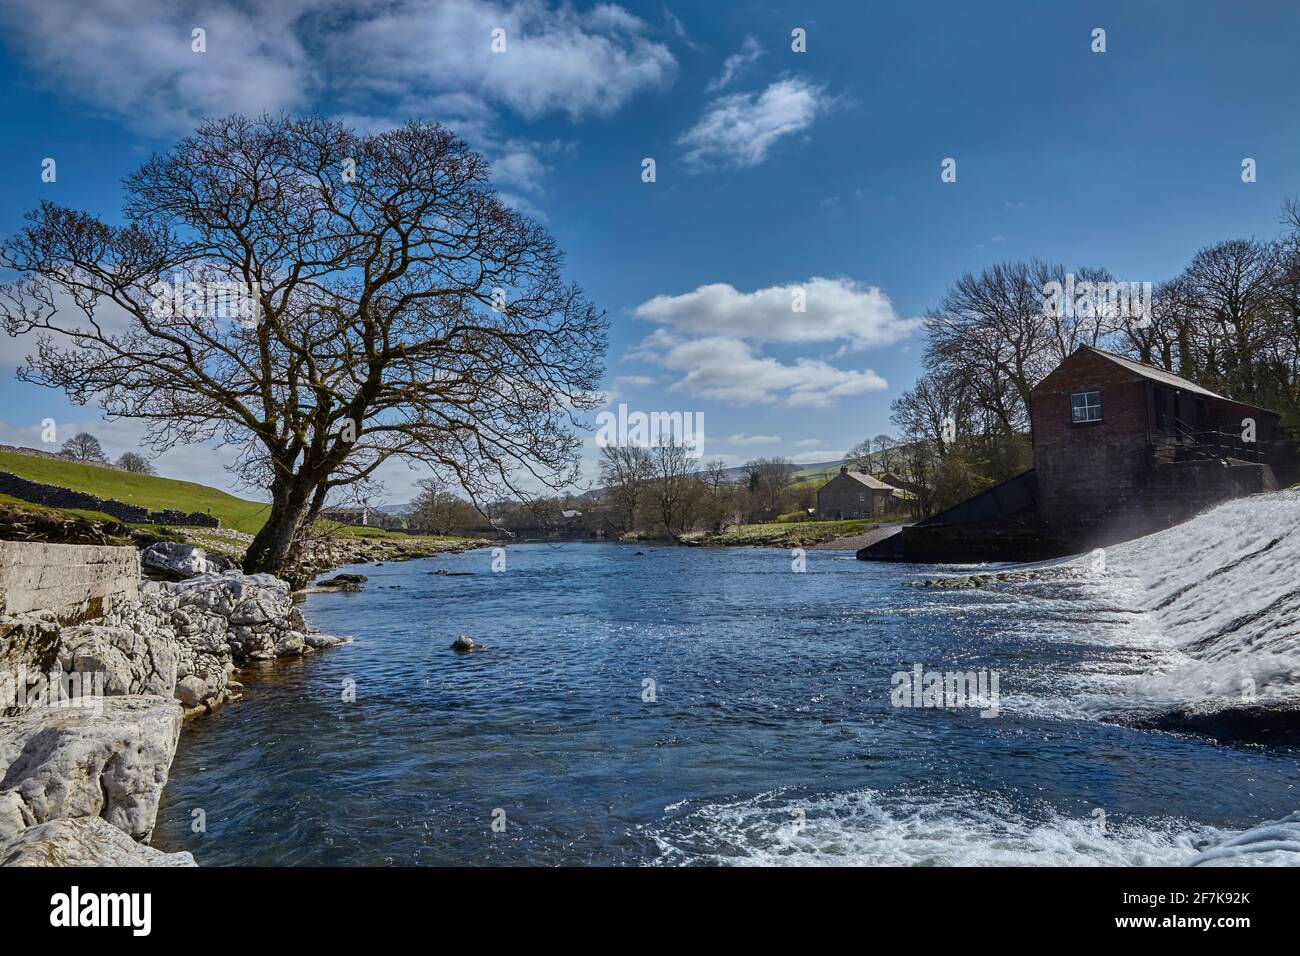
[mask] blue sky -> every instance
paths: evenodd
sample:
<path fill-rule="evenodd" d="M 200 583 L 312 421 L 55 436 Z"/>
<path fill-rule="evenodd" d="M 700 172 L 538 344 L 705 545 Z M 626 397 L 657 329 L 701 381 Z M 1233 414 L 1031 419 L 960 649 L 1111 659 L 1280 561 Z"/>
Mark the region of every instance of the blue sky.
<path fill-rule="evenodd" d="M 1109 268 L 1119 280 L 1156 282 L 1176 274 L 1200 246 L 1231 236 L 1273 237 L 1283 197 L 1300 195 L 1300 17 L 1291 3 L 862 3 L 558 4 L 536 0 L 398 0 L 349 4 L 342 14 L 319 0 L 281 2 L 84 4 L 65 0 L 12 0 L 4 5 L 0 71 L 7 106 L 0 166 L 0 231 L 7 235 L 42 197 L 116 218 L 124 175 L 206 115 L 235 111 L 318 111 L 373 130 L 413 116 L 444 121 L 495 161 L 500 188 L 514 204 L 543 220 L 568 254 L 568 271 L 613 320 L 607 379 L 612 400 L 643 410 L 703 412 L 708 456 L 736 462 L 771 453 L 812 462 L 837 457 L 857 440 L 889 429 L 889 401 L 915 379 L 922 346 L 913 324 L 962 271 L 1029 256 Z M 62 429 L 91 427 L 114 455 L 132 447 L 142 430 L 13 379 L 25 344 L 0 341 L 0 442 L 39 444 L 39 421 L 54 416 Z M 224 452 L 194 447 L 164 454 L 159 471 L 231 488 Z M 391 501 L 404 501 L 417 474 L 396 466 L 385 475 Z M 788 308 L 794 285 L 809 290 L 807 313 Z M 40 181 L 45 156 L 58 160 L 57 183 Z M 957 182 L 940 182 L 940 163 L 957 159 Z M 191 51 L 192 28 L 206 29 L 207 53 Z M 506 52 L 491 52 L 491 29 L 506 29 Z M 806 30 L 807 53 L 791 51 L 792 29 Z M 1240 179 L 1244 157 L 1257 160 L 1257 182 Z M 1091 52 L 1093 28 L 1106 30 L 1106 53 Z M 641 181 L 646 157 L 655 159 L 656 182 Z"/>

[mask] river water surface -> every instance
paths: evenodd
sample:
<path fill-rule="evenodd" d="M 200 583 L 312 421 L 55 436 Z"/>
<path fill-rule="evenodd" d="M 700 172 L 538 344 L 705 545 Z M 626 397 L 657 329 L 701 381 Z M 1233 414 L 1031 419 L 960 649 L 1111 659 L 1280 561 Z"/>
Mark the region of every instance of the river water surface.
<path fill-rule="evenodd" d="M 810 551 L 805 574 L 793 572 L 791 552 L 773 549 L 692 549 L 606 544 L 510 545 L 505 573 L 493 573 L 491 551 L 344 569 L 369 575 L 365 593 L 311 594 L 304 611 L 319 630 L 356 637 L 351 645 L 245 674 L 245 699 L 186 727 L 165 793 L 154 846 L 191 850 L 200 864 L 698 864 L 702 863 L 1147 864 L 1188 862 L 1202 848 L 1298 808 L 1297 751 L 1136 728 L 1114 720 L 1125 709 L 1123 685 L 1156 667 L 1167 648 L 1137 613 L 1106 590 L 1071 577 L 1025 586 L 951 590 L 908 586 L 939 569 L 862 563 L 846 552 Z M 997 671 L 1001 701 L 995 717 L 971 708 L 892 707 L 892 677 L 919 664 L 927 670 Z M 486 647 L 460 656 L 448 646 L 462 632 Z M 193 832 L 200 809 L 207 831 Z"/>

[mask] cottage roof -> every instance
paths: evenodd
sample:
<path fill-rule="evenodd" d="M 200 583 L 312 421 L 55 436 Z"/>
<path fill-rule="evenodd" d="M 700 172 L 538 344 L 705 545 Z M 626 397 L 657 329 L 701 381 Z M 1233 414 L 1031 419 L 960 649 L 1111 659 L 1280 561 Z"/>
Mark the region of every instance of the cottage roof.
<path fill-rule="evenodd" d="M 1085 345 L 1080 347 L 1098 355 L 1140 376 L 1170 387 L 1226 401 L 1233 401 L 1227 397 L 1211 391 L 1173 373 L 1112 353 L 1090 346 Z"/>
<path fill-rule="evenodd" d="M 867 487 L 875 490 L 890 491 L 898 491 L 895 487 L 877 479 L 870 475 L 862 472 L 850 471 L 842 473 Z"/>

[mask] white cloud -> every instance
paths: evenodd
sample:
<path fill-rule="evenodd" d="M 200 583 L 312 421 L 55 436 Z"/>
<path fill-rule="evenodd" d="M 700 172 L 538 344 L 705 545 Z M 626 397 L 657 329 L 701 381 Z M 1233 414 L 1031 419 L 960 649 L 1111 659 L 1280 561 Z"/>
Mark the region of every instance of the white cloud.
<path fill-rule="evenodd" d="M 684 158 L 692 167 L 715 166 L 751 167 L 763 162 L 779 139 L 802 132 L 810 127 L 818 115 L 829 110 L 834 102 L 824 89 L 799 78 L 786 78 L 774 82 L 761 93 L 736 93 L 717 98 L 709 104 L 700 120 L 678 140 L 687 150 Z"/>
<path fill-rule="evenodd" d="M 726 439 L 727 443 L 736 446 L 747 446 L 769 444 L 776 444 L 781 442 L 780 436 L 766 435 L 748 435 L 744 433 L 738 433 L 730 436 Z"/>
<path fill-rule="evenodd" d="M 152 133 L 191 129 L 199 117 L 236 111 L 252 113 L 300 107 L 319 80 L 297 31 L 300 17 L 317 4 L 310 0 L 282 3 L 265 2 L 245 9 L 227 2 L 204 6 L 167 0 L 140 0 L 132 3 L 88 4 L 75 0 L 12 0 L 2 6 L 11 48 L 27 59 L 32 68 L 28 75 Z M 191 30 L 203 28 L 208 52 L 193 52 Z"/>
<path fill-rule="evenodd" d="M 575 119 L 590 113 L 608 115 L 641 90 L 664 86 L 675 74 L 676 62 L 667 47 L 646 37 L 646 24 L 617 5 L 601 4 L 583 13 L 566 4 L 553 8 L 541 0 L 401 0 L 332 34 L 325 48 L 352 90 L 383 94 L 398 85 L 438 92 L 468 92 L 533 119 L 549 112 L 563 112 Z M 505 30 L 505 52 L 492 52 L 493 30 Z"/>
<path fill-rule="evenodd" d="M 12 0 L 0 8 L 0 16 L 15 49 L 28 60 L 30 76 L 148 134 L 167 137 L 192 131 L 202 118 L 232 113 L 303 112 L 329 101 L 334 116 L 363 133 L 376 133 L 414 117 L 443 122 L 493 162 L 493 177 L 508 205 L 543 219 L 539 206 L 547 167 L 543 157 L 557 145 L 502 137 L 498 112 L 509 109 L 531 120 L 558 111 L 572 118 L 613 113 L 638 92 L 670 84 L 678 66 L 668 47 L 650 38 L 648 25 L 619 6 L 602 3 L 585 12 L 552 0 L 402 0 L 365 4 L 341 14 L 328 0 L 216 0 L 139 0 L 133 3 L 84 4 L 83 0 Z M 206 53 L 192 51 L 191 30 L 205 29 Z M 506 30 L 506 52 L 492 52 L 493 29 Z"/>
<path fill-rule="evenodd" d="M 912 334 L 922 324 L 920 319 L 900 319 L 887 296 L 876 286 L 867 287 L 853 280 L 814 277 L 803 283 L 773 286 L 745 293 L 726 283 L 709 284 L 679 296 L 659 295 L 638 306 L 633 312 L 639 318 L 699 334 L 719 334 L 759 341 L 797 344 L 842 341 L 855 348 L 890 345 Z M 797 292 L 803 292 L 805 312 L 795 312 L 792 307 Z"/>
<path fill-rule="evenodd" d="M 814 438 L 798 439 L 794 444 L 795 447 L 815 447 L 821 445 L 821 440 Z"/>
<path fill-rule="evenodd" d="M 664 10 L 664 20 L 669 30 L 682 42 L 693 49 L 696 45 L 691 39 L 687 30 L 682 21 L 678 17 L 665 7 Z"/>
<path fill-rule="evenodd" d="M 789 407 L 827 407 L 840 398 L 888 388 L 888 383 L 872 370 L 841 370 L 823 361 L 802 358 L 789 365 L 774 358 L 758 355 L 741 339 L 718 336 L 680 338 L 662 327 L 645 339 L 629 356 L 653 362 L 682 375 L 670 388 L 697 397 L 744 404 L 780 402 Z"/>
<path fill-rule="evenodd" d="M 790 346 L 821 343 L 842 343 L 836 354 L 894 344 L 916 331 L 922 320 L 899 318 L 887 296 L 879 289 L 850 280 L 815 277 L 801 284 L 773 286 L 746 293 L 724 283 L 709 284 L 679 296 L 659 295 L 635 308 L 635 316 L 660 326 L 626 357 L 651 362 L 681 375 L 670 388 L 696 396 L 744 404 L 778 402 L 790 407 L 826 407 L 840 398 L 888 388 L 886 380 L 871 369 L 844 370 L 818 358 L 798 357 L 792 363 L 757 353 L 752 343 L 773 343 Z M 805 312 L 794 311 L 795 293 L 802 293 Z"/>
<path fill-rule="evenodd" d="M 744 40 L 739 52 L 726 58 L 723 65 L 722 73 L 707 85 L 707 91 L 714 92 L 725 88 L 762 55 L 763 49 L 761 45 L 755 37 L 748 35 Z"/>
<path fill-rule="evenodd" d="M 823 451 L 804 452 L 789 456 L 789 460 L 795 464 L 812 464 L 840 460 L 845 456 L 845 452 L 822 450 Z"/>
<path fill-rule="evenodd" d="M 529 118 L 560 111 L 572 117 L 613 112 L 638 92 L 668 84 L 677 66 L 669 48 L 648 38 L 645 23 L 616 5 L 602 4 L 582 12 L 565 3 L 553 7 L 545 0 L 396 0 L 341 12 L 325 0 L 255 0 L 206 3 L 165 0 L 88 4 L 78 0 L 11 0 L 2 8 L 11 46 L 27 58 L 37 78 L 153 134 L 188 131 L 203 116 L 300 109 L 327 95 L 348 115 L 405 119 L 412 115 L 488 122 L 486 112 L 499 105 Z M 191 50 L 191 29 L 206 30 L 206 53 Z M 506 30 L 506 52 L 492 52 L 492 30 Z M 407 113 L 414 104 L 437 113 Z"/>

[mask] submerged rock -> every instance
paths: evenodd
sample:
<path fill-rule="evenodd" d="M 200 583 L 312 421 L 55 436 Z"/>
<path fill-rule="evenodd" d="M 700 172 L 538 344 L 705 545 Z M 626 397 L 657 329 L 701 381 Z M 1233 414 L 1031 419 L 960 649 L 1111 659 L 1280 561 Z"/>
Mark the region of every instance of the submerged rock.
<path fill-rule="evenodd" d="M 358 574 L 338 574 L 331 578 L 318 580 L 316 587 L 320 589 L 331 589 L 343 591 L 359 591 L 364 590 L 363 585 L 368 580 L 367 576 Z"/>
<path fill-rule="evenodd" d="M 315 650 L 331 648 L 352 642 L 352 638 L 347 636 L 341 637 L 326 635 L 315 633 L 308 633 L 303 635 L 303 639 L 308 646 Z"/>
<path fill-rule="evenodd" d="M 1231 743 L 1245 743 L 1292 748 L 1300 746 L 1300 700 L 1293 698 L 1242 700 L 1230 698 L 1221 698 L 1187 703 L 1154 715 L 1138 715 L 1118 721 L 1133 726 L 1179 733 L 1192 733 Z"/>
<path fill-rule="evenodd" d="M 478 644 L 470 637 L 462 634 L 457 637 L 450 646 L 451 649 L 459 653 L 466 653 L 472 651 L 481 649 L 482 645 Z"/>
<path fill-rule="evenodd" d="M 77 867 L 100 866 L 124 867 L 145 866 L 193 867 L 197 865 L 189 852 L 167 853 L 132 840 L 127 834 L 96 816 L 51 821 L 27 828 L 9 840 L 0 842 L 0 866 L 32 867 L 41 866 Z"/>

